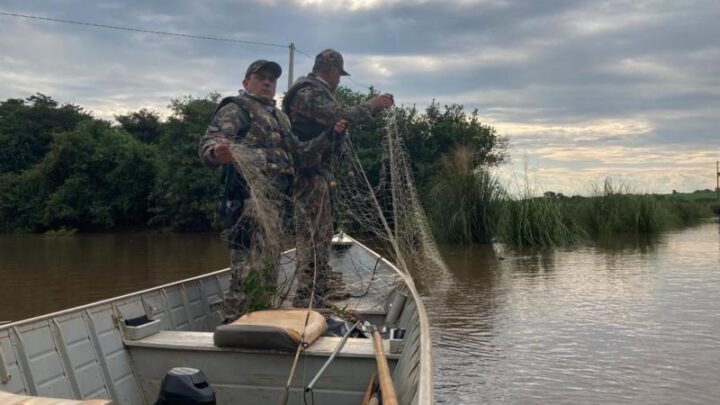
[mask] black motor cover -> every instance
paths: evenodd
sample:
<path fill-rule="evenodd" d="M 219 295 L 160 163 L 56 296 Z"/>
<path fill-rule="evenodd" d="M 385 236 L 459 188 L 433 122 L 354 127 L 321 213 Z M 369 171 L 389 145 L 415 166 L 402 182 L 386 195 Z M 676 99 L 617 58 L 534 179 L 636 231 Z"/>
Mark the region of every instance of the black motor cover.
<path fill-rule="evenodd" d="M 197 369 L 185 367 L 178 367 L 170 370 L 163 379 L 159 396 L 155 405 L 215 405 L 216 401 L 214 392 L 208 383 L 207 378 L 203 372 Z"/>

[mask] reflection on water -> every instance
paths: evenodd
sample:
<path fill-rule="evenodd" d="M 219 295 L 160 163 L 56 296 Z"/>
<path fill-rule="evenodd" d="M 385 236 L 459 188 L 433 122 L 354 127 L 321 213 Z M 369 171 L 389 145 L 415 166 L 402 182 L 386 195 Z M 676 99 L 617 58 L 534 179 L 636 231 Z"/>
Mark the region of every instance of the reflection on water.
<path fill-rule="evenodd" d="M 633 403 L 720 403 L 720 246 L 717 224 L 707 224 L 699 227 L 670 233 L 654 239 L 620 238 L 599 242 L 597 246 L 566 249 L 503 249 L 499 247 L 442 247 L 450 271 L 435 287 L 426 301 L 433 331 L 436 373 L 436 398 L 439 403 L 573 403 Z"/>
<path fill-rule="evenodd" d="M 75 306 L 227 267 L 229 262 L 227 250 L 224 243 L 215 235 L 205 234 L 183 234 L 128 233 L 61 236 L 31 235 L 0 235 L 0 321 L 22 319 Z"/>
<path fill-rule="evenodd" d="M 435 357 L 437 402 L 455 404 L 521 404 L 552 403 L 591 404 L 720 403 L 720 241 L 717 224 L 709 224 L 652 238 L 612 238 L 591 246 L 562 249 L 512 249 L 488 246 L 463 247 L 445 246 L 441 249 L 450 270 L 417 282 L 432 287 L 425 302 L 431 319 Z M 0 320 L 23 319 L 226 267 L 228 261 L 226 248 L 216 235 L 134 234 L 55 236 L 34 235 L 0 235 Z"/>

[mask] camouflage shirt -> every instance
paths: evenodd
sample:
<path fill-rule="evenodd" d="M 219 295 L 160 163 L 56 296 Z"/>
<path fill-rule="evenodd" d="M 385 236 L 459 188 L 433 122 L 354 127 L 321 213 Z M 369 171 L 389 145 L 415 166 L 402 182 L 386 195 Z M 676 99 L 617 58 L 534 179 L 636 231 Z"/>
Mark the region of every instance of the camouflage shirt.
<path fill-rule="evenodd" d="M 299 77 L 293 86 L 302 86 L 284 108 L 294 126 L 310 122 L 318 123 L 325 127 L 330 127 L 342 118 L 352 122 L 361 122 L 373 119 L 372 107 L 368 101 L 355 106 L 347 106 L 338 102 L 332 89 L 325 81 L 311 73 L 304 77 Z M 292 87 L 287 93 L 292 92 Z"/>
<path fill-rule="evenodd" d="M 246 108 L 241 107 L 237 102 L 227 102 L 217 110 L 205 133 L 200 139 L 198 152 L 201 160 L 205 165 L 213 167 L 221 164 L 214 154 L 214 148 L 220 141 L 241 142 L 260 151 L 257 162 L 266 173 L 271 174 L 278 172 L 284 174 L 293 174 L 293 169 L 316 165 L 321 162 L 323 152 L 331 146 L 337 135 L 330 131 L 308 142 L 302 142 L 290 132 L 290 125 L 287 116 L 275 106 L 275 101 L 257 97 L 245 91 L 241 91 L 237 101 L 244 101 Z"/>
<path fill-rule="evenodd" d="M 304 77 L 300 77 L 289 90 L 283 103 L 283 109 L 291 120 L 294 134 L 301 139 L 305 141 L 312 139 L 334 125 L 337 121 L 344 119 L 356 123 L 368 122 L 374 119 L 372 107 L 369 101 L 355 106 L 344 105 L 337 100 L 333 90 L 325 81 L 311 73 Z M 332 178 L 331 164 L 332 156 L 332 149 L 328 149 L 323 155 L 321 164 L 316 167 L 327 179 Z"/>

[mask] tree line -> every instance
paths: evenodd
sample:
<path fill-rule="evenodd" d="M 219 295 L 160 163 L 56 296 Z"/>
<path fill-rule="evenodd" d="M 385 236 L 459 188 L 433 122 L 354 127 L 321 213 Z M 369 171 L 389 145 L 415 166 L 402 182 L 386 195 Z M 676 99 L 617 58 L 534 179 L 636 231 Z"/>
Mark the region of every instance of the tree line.
<path fill-rule="evenodd" d="M 10 99 L 0 102 L 0 232 L 39 232 L 62 229 L 85 231 L 104 231 L 132 228 L 164 228 L 176 231 L 203 231 L 218 228 L 214 209 L 221 196 L 220 172 L 203 167 L 197 156 L 197 140 L 205 130 L 221 96 L 214 93 L 202 98 L 182 97 L 170 101 L 170 115 L 163 119 L 158 113 L 144 109 L 115 116 L 114 122 L 97 118 L 81 106 L 59 103 L 46 95 L 36 94 L 23 99 Z M 461 145 L 472 152 L 473 165 L 497 165 L 507 160 L 507 142 L 492 127 L 481 123 L 477 111 L 466 112 L 461 105 L 442 106 L 434 101 L 422 111 L 414 107 L 398 107 L 396 114 L 398 127 L 404 137 L 412 162 L 415 179 L 420 189 L 429 189 L 439 170 L 442 156 Z M 366 126 L 353 129 L 353 142 L 372 182 L 377 182 L 382 158 L 381 147 L 377 141 L 376 128 Z M 349 104 L 359 103 L 371 96 L 340 87 L 337 97 Z"/>

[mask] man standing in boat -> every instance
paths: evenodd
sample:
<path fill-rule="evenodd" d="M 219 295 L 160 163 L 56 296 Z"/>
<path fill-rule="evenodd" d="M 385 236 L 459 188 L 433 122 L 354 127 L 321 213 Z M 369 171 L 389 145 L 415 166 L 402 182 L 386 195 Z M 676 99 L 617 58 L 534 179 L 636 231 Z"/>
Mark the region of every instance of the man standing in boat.
<path fill-rule="evenodd" d="M 262 258 L 259 263 L 251 251 L 257 241 L 260 224 L 245 215 L 249 210 L 252 182 L 242 176 L 234 165 L 252 165 L 256 173 L 260 173 L 265 182 L 276 188 L 274 195 L 281 199 L 289 199 L 288 193 L 292 184 L 295 165 L 301 168 L 318 164 L 324 151 L 331 146 L 346 128 L 347 122 L 337 122 L 334 128 L 309 142 L 301 142 L 292 135 L 289 118 L 279 109 L 275 107 L 275 95 L 277 80 L 282 72 L 280 64 L 265 60 L 257 60 L 248 67 L 243 82 L 243 87 L 238 96 L 224 98 L 217 108 L 205 134 L 200 138 L 199 149 L 200 160 L 206 165 L 212 167 L 223 166 L 224 196 L 218 210 L 228 230 L 228 243 L 231 253 L 231 278 L 229 290 L 225 297 L 223 312 L 226 322 L 232 321 L 248 310 L 247 278 L 254 273 L 263 288 L 275 288 L 278 258 Z M 232 153 L 231 144 L 241 144 L 253 153 L 253 158 L 240 161 Z M 277 207 L 288 208 L 284 201 L 278 201 Z M 263 305 L 269 308 L 271 295 Z M 269 270 L 267 264 L 271 263 Z"/>
<path fill-rule="evenodd" d="M 328 301 L 347 298 L 340 273 L 331 271 L 328 263 L 333 233 L 333 217 L 330 199 L 330 188 L 336 184 L 331 168 L 332 149 L 323 154 L 319 164 L 298 169 L 294 184 L 293 194 L 296 234 L 296 256 L 299 281 L 293 304 L 297 307 L 307 306 L 312 290 L 315 292 L 314 305 L 318 307 L 329 306 Z M 381 111 L 393 106 L 393 97 L 389 94 L 378 95 L 363 103 L 352 107 L 339 103 L 334 94 L 341 77 L 350 75 L 344 70 L 344 62 L 341 54 L 331 49 L 326 49 L 316 56 L 312 73 L 298 79 L 288 91 L 283 100 L 283 111 L 290 117 L 294 134 L 302 141 L 308 141 L 316 138 L 336 122 L 343 119 L 353 122 L 362 122 L 371 120 Z M 312 283 L 314 277 L 315 281 L 314 290 Z"/>

